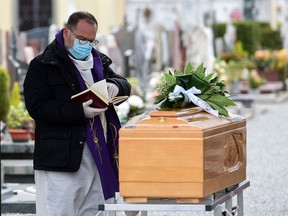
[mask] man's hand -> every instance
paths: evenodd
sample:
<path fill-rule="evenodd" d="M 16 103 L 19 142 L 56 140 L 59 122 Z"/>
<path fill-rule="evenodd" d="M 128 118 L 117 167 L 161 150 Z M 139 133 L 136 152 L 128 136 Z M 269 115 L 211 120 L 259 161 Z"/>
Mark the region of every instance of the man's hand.
<path fill-rule="evenodd" d="M 93 103 L 92 99 L 91 99 L 87 101 L 82 104 L 83 106 L 84 113 L 86 118 L 90 119 L 101 113 L 106 111 L 108 108 L 109 107 L 103 108 L 94 108 L 89 106 Z"/>
<path fill-rule="evenodd" d="M 108 92 L 110 98 L 113 98 L 118 94 L 119 90 L 117 85 L 116 84 L 107 82 L 107 86 Z"/>

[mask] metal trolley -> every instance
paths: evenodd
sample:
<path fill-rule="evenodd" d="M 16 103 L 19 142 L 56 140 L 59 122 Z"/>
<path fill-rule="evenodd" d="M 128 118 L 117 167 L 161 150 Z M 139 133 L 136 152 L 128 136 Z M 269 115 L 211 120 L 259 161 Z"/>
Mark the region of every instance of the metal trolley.
<path fill-rule="evenodd" d="M 106 216 L 110 216 L 115 215 L 117 211 L 137 211 L 141 212 L 141 216 L 147 216 L 147 211 L 184 211 L 188 212 L 199 211 L 206 212 L 210 211 L 214 211 L 214 216 L 221 216 L 225 215 L 230 216 L 235 215 L 242 216 L 244 215 L 243 194 L 243 190 L 250 186 L 250 181 L 244 181 L 234 186 L 218 192 L 214 193 L 209 196 L 204 198 L 202 202 L 190 204 L 181 204 L 177 203 L 172 199 L 152 199 L 145 203 L 127 203 L 120 200 L 122 199 L 119 195 L 119 193 L 116 194 L 116 202 L 111 204 L 103 204 L 99 205 L 99 213 L 95 216 L 97 216 L 104 212 Z M 237 203 L 236 206 L 233 206 L 233 197 L 235 196 L 238 198 L 236 199 Z"/>

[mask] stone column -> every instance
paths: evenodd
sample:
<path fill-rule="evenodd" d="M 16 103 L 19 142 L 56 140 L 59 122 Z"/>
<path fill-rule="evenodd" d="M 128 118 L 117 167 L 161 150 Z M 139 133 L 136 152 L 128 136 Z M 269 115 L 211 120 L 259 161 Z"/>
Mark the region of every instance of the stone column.
<path fill-rule="evenodd" d="M 277 27 L 277 11 L 276 0 L 271 0 L 269 1 L 270 15 L 270 19 L 269 17 L 271 28 L 275 30 Z"/>

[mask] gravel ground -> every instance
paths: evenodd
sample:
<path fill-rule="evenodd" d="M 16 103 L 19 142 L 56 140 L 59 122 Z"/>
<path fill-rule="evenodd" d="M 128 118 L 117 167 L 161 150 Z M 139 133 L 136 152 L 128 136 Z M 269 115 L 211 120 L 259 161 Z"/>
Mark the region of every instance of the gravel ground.
<path fill-rule="evenodd" d="M 288 122 L 288 101 L 283 101 L 285 102 L 270 104 L 261 103 L 254 104 L 254 117 L 247 120 L 247 178 L 250 182 L 251 186 L 244 191 L 244 212 L 245 216 L 288 216 L 288 189 L 287 185 L 288 179 L 287 159 L 288 155 Z M 202 213 L 190 212 L 148 212 L 148 216 L 200 216 L 213 215 L 213 212 Z M 18 215 L 35 216 L 30 214 L 0 214 L 4 216 L 14 216 Z M 119 216 L 124 216 L 124 213 L 118 213 Z"/>
<path fill-rule="evenodd" d="M 264 112 L 258 114 L 248 122 L 247 130 L 248 138 L 248 165 L 247 176 L 251 183 L 250 188 L 245 191 L 244 198 L 245 209 L 246 215 L 253 216 L 259 215 L 264 216 L 281 216 L 288 215 L 288 189 L 287 185 L 288 179 L 287 159 L 288 153 L 288 122 L 288 101 L 285 102 L 271 105 L 262 104 L 258 106 L 258 110 L 264 110 Z"/>

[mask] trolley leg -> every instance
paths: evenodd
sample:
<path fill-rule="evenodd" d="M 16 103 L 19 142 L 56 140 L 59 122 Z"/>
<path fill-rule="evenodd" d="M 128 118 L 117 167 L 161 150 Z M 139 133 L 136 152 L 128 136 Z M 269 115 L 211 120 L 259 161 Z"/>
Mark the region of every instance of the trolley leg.
<path fill-rule="evenodd" d="M 232 198 L 228 200 L 225 202 L 225 208 L 230 212 L 228 213 L 232 213 Z"/>
<path fill-rule="evenodd" d="M 222 216 L 222 209 L 221 205 L 218 205 L 214 210 L 214 216 Z"/>
<path fill-rule="evenodd" d="M 96 215 L 97 216 L 99 216 L 102 212 L 103 211 L 99 211 Z M 104 212 L 104 214 L 105 214 L 105 213 Z"/>
<path fill-rule="evenodd" d="M 238 216 L 242 216 L 244 215 L 244 211 L 243 206 L 244 208 L 243 201 L 243 191 L 242 191 L 238 193 L 237 196 L 238 213 Z"/>

